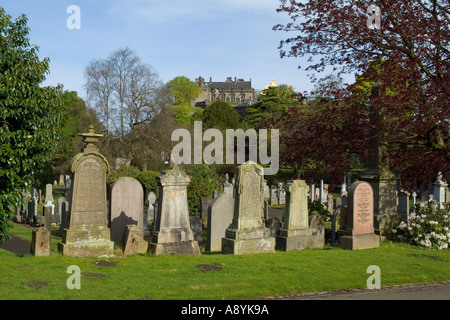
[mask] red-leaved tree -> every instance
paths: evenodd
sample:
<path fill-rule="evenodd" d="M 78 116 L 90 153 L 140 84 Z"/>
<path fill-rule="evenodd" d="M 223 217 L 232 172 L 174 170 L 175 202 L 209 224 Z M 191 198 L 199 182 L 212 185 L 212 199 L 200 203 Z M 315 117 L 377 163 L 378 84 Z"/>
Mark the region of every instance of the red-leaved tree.
<path fill-rule="evenodd" d="M 282 148 L 282 162 L 298 167 L 308 165 L 308 159 L 318 165 L 313 169 L 323 175 L 343 176 L 351 166 L 353 157 L 364 159 L 371 155 L 366 152 L 370 129 L 375 126 L 383 140 L 390 169 L 405 181 L 417 178 L 424 182 L 434 181 L 439 170 L 450 181 L 450 107 L 449 46 L 450 6 L 449 1 L 431 1 L 381 0 L 375 1 L 353 0 L 294 1 L 280 0 L 281 4 L 277 11 L 288 14 L 292 20 L 290 24 L 274 26 L 274 30 L 289 32 L 293 36 L 280 42 L 280 57 L 309 57 L 309 64 L 306 69 L 315 72 L 327 71 L 330 66 L 337 74 L 353 73 L 358 74 L 356 83 L 342 87 L 319 87 L 315 95 L 331 97 L 331 99 L 323 99 L 315 113 L 291 109 L 282 117 L 273 121 L 272 125 L 281 127 L 281 142 L 289 147 Z M 375 86 L 379 88 L 377 97 L 370 95 L 371 89 Z M 375 116 L 379 116 L 379 122 L 369 121 Z"/>

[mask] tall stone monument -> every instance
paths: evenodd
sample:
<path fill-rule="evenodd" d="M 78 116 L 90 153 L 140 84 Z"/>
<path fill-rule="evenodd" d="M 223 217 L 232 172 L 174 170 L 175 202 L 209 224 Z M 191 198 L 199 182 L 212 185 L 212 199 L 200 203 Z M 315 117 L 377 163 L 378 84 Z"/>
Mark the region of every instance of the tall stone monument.
<path fill-rule="evenodd" d="M 369 134 L 368 154 L 365 172 L 361 175 L 361 180 L 369 183 L 373 189 L 374 197 L 374 227 L 381 236 L 387 235 L 390 229 L 393 229 L 400 221 L 400 216 L 397 212 L 397 198 L 396 194 L 397 188 L 396 186 L 397 180 L 396 176 L 390 171 L 389 164 L 389 158 L 387 153 L 386 132 L 379 128 L 384 118 L 383 109 L 376 111 L 374 106 L 370 106 L 372 114 L 370 121 L 371 127 Z M 379 85 L 375 84 L 372 89 L 372 99 L 376 99 L 379 95 Z"/>
<path fill-rule="evenodd" d="M 301 180 L 295 180 L 293 181 L 289 181 L 285 188 L 287 196 L 286 197 L 286 204 L 284 214 L 284 221 L 283 226 L 278 232 L 276 239 L 276 248 L 283 251 L 300 250 L 308 247 L 309 239 L 311 235 L 311 231 L 309 227 L 309 214 L 308 210 L 307 199 L 309 188 L 305 181 Z"/>
<path fill-rule="evenodd" d="M 251 161 L 238 166 L 235 192 L 236 190 L 233 219 L 231 225 L 227 228 L 224 239 L 222 237 L 222 253 L 240 254 L 244 254 L 268 252 L 275 252 L 275 238 L 270 236 L 270 230 L 266 228 L 264 219 L 263 168 L 259 165 Z"/>
<path fill-rule="evenodd" d="M 150 246 L 150 250 L 155 254 L 180 254 L 199 255 L 201 254 L 198 242 L 194 240 L 194 234 L 190 227 L 190 223 L 187 196 L 187 186 L 190 181 L 190 177 L 180 168 L 174 164 L 172 167 L 162 173 L 158 178 L 158 182 L 160 186 L 158 209 L 154 223 L 155 227 Z"/>
<path fill-rule="evenodd" d="M 351 186 L 349 192 L 345 235 L 340 237 L 340 244 L 343 249 L 348 249 L 353 250 L 375 248 L 379 247 L 380 243 L 380 237 L 374 233 L 374 225 L 373 221 L 374 211 L 374 193 L 371 186 L 368 182 L 360 181 L 356 181 Z"/>
<path fill-rule="evenodd" d="M 73 182 L 73 190 L 70 214 L 67 228 L 63 230 L 62 242 L 58 243 L 58 249 L 64 255 L 83 257 L 84 256 L 113 256 L 114 243 L 110 239 L 110 230 L 107 226 L 106 187 L 106 174 L 109 173 L 109 165 L 105 157 L 99 153 L 97 145 L 102 135 L 94 132 L 93 126 L 91 126 L 89 132 L 80 134 L 86 144 L 84 150 L 73 158 L 71 164 L 71 171 L 74 175 Z"/>

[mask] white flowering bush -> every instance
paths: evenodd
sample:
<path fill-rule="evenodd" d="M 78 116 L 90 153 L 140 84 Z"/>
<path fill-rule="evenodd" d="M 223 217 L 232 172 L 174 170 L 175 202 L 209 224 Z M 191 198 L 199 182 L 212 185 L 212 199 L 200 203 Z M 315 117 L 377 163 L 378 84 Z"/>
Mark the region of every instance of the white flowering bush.
<path fill-rule="evenodd" d="M 398 240 L 412 244 L 422 246 L 431 249 L 436 249 L 440 250 L 449 248 L 450 240 L 450 203 L 444 203 L 444 209 L 438 209 L 435 201 L 432 201 L 428 207 L 416 207 L 416 214 L 412 214 L 407 222 L 402 221 L 396 230 L 392 230 L 393 233 Z"/>

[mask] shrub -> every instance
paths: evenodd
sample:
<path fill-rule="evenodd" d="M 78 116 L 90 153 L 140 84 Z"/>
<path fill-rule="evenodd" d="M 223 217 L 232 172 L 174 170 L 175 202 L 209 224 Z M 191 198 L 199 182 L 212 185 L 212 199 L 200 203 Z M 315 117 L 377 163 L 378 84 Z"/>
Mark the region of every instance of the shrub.
<path fill-rule="evenodd" d="M 152 190 L 158 198 L 158 194 L 159 188 L 156 179 L 156 177 L 161 173 L 153 171 L 140 171 L 137 167 L 131 166 L 125 166 L 113 171 L 108 177 L 107 182 L 108 190 L 110 191 L 112 186 L 119 178 L 124 177 L 131 177 L 136 179 L 140 182 L 143 187 L 144 191 L 144 197 L 149 194 Z"/>
<path fill-rule="evenodd" d="M 195 177 L 191 177 L 191 180 L 187 187 L 189 214 L 192 216 L 199 216 L 201 208 L 201 198 L 211 198 L 212 192 L 211 188 L 207 181 L 201 178 Z"/>
<path fill-rule="evenodd" d="M 444 209 L 438 209 L 435 201 L 431 201 L 428 207 L 416 207 L 417 214 L 412 214 L 407 222 L 402 221 L 397 229 L 391 230 L 397 240 L 411 244 L 425 247 L 431 249 L 447 249 L 450 242 L 450 203 L 444 203 Z"/>
<path fill-rule="evenodd" d="M 308 207 L 309 215 L 312 215 L 316 213 L 320 215 L 324 221 L 328 221 L 331 219 L 332 213 L 329 212 L 326 207 L 320 201 L 316 200 L 312 201 L 308 198 Z"/>

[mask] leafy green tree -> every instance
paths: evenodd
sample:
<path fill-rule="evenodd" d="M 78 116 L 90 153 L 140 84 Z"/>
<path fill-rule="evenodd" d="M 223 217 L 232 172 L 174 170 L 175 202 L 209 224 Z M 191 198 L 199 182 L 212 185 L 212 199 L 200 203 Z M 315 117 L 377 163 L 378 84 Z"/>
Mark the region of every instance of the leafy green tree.
<path fill-rule="evenodd" d="M 177 123 L 183 124 L 189 126 L 192 122 L 193 116 L 192 118 L 190 107 L 188 104 L 182 104 L 178 105 L 174 105 L 174 118 Z"/>
<path fill-rule="evenodd" d="M 41 61 L 38 55 L 38 47 L 30 44 L 28 36 L 30 30 L 27 26 L 27 17 L 23 14 L 14 21 L 0 6 L 0 244 L 9 237 L 10 221 L 12 214 L 10 209 L 21 204 L 23 192 L 36 183 L 36 177 L 52 156 L 52 149 L 55 145 L 60 131 L 62 105 L 61 101 L 62 87 L 40 87 L 49 69 L 49 59 L 45 58 Z"/>
<path fill-rule="evenodd" d="M 168 88 L 170 93 L 174 100 L 174 105 L 191 105 L 191 101 L 197 97 L 201 92 L 199 86 L 188 78 L 184 76 L 178 76 L 173 79 L 167 83 Z"/>
<path fill-rule="evenodd" d="M 258 97 L 258 102 L 248 107 L 245 120 L 252 128 L 257 128 L 261 125 L 261 120 L 269 118 L 278 119 L 284 111 L 285 111 L 291 106 L 299 105 L 301 103 L 295 98 L 297 97 L 293 87 L 283 84 L 276 87 L 270 87 L 264 90 Z"/>
<path fill-rule="evenodd" d="M 204 111 L 202 117 L 203 125 L 203 129 L 214 128 L 221 130 L 228 129 L 235 129 L 239 128 L 240 121 L 240 117 L 234 108 L 227 103 L 222 101 L 215 101 L 208 106 Z"/>
<path fill-rule="evenodd" d="M 88 131 L 90 125 L 94 125 L 96 132 L 101 132 L 103 129 L 97 118 L 95 111 L 87 107 L 85 101 L 77 96 L 77 92 L 73 91 L 66 91 L 61 95 L 64 110 L 63 117 L 63 124 L 60 130 L 60 139 L 53 155 L 52 163 L 55 170 L 62 172 L 66 170 L 73 156 L 77 154 L 84 147 L 81 139 L 77 134 Z"/>

